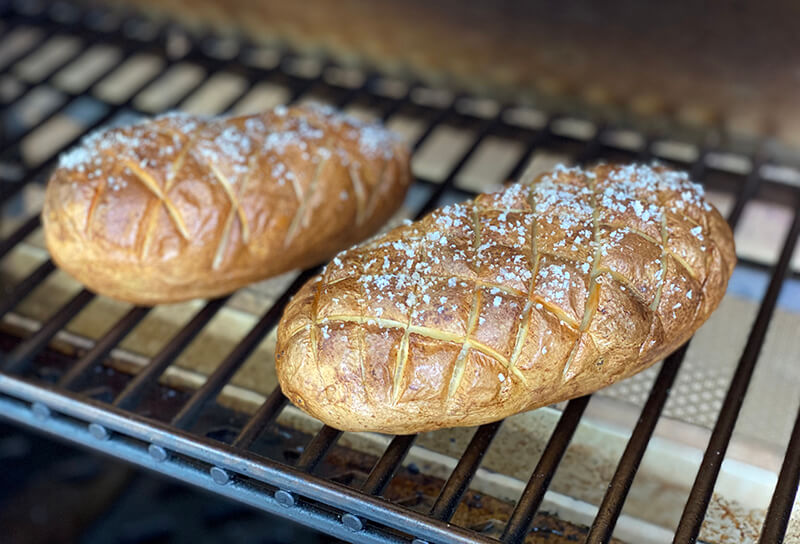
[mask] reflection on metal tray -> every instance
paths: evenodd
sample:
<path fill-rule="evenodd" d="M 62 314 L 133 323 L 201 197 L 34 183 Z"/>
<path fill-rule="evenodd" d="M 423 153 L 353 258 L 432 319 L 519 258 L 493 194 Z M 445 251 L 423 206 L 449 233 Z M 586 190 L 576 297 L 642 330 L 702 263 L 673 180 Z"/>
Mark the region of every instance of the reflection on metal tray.
<path fill-rule="evenodd" d="M 767 157 L 752 157 L 620 127 L 602 127 L 572 116 L 348 70 L 269 47 L 233 44 L 207 36 L 196 41 L 178 28 L 130 19 L 118 29 L 98 12 L 80 12 L 66 25 L 55 10 L 36 15 L 12 13 L 0 22 L 0 92 L 3 138 L 0 142 L 0 280 L 3 284 L 0 389 L 0 414 L 353 541 L 382 542 L 416 538 L 432 541 L 538 541 L 542 509 L 589 530 L 595 542 L 614 536 L 625 542 L 665 542 L 677 531 L 680 543 L 697 532 L 708 542 L 755 539 L 772 499 L 775 506 L 763 530 L 766 540 L 782 532 L 779 513 L 791 511 L 797 473 L 788 469 L 773 496 L 784 453 L 798 407 L 798 377 L 793 369 L 800 348 L 797 294 L 800 257 L 791 258 L 798 233 L 798 172 Z M 287 405 L 277 389 L 273 366 L 274 328 L 284 304 L 308 274 L 296 272 L 241 290 L 229 298 L 142 309 L 94 296 L 54 267 L 43 247 L 37 216 L 44 182 L 58 152 L 92 129 L 173 108 L 197 113 L 248 112 L 286 102 L 313 99 L 331 102 L 359 116 L 378 116 L 414 144 L 415 184 L 395 222 L 561 162 L 658 159 L 691 170 L 735 228 L 740 262 L 722 306 L 687 348 L 654 368 L 590 397 L 508 418 L 504 423 L 404 437 L 335 432 Z M 325 468 L 341 454 L 356 474 L 343 479 Z M 221 410 L 230 415 L 223 432 L 208 434 L 207 418 Z M 295 457 L 284 455 L 292 436 L 305 440 Z M 746 388 L 748 392 L 739 418 L 735 409 Z M 715 452 L 728 451 L 720 467 Z M 263 444 L 267 436 L 281 448 Z M 794 518 L 789 531 L 800 530 Z"/>

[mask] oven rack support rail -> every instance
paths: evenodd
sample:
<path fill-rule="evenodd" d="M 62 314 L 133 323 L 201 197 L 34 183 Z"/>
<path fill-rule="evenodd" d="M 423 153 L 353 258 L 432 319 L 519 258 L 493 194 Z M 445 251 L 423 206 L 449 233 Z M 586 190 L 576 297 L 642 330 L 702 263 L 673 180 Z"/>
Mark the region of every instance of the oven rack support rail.
<path fill-rule="evenodd" d="M 272 393 L 230 445 L 191 432 L 194 422 L 276 323 L 285 304 L 312 271 L 300 275 L 167 424 L 139 414 L 143 395 L 227 302 L 227 298 L 209 301 L 109 404 L 79 394 L 82 382 L 148 313 L 146 308 L 133 307 L 53 385 L 25 375 L 32 362 L 95 295 L 83 289 L 31 334 L 0 356 L 0 416 L 245 503 L 353 542 L 498 542 L 492 538 L 449 523 L 502 422 L 479 427 L 427 515 L 380 497 L 415 440 L 413 436 L 395 436 L 359 490 L 316 476 L 313 471 L 342 434 L 324 426 L 309 443 L 294 466 L 268 459 L 248 449 L 287 403 L 278 389 Z M 44 3 L 20 1 L 0 4 L 0 41 L 23 26 L 39 29 L 39 36 L 1 61 L 0 77 L 7 77 L 12 66 L 34 55 L 54 35 L 75 35 L 83 44 L 37 81 L 17 81 L 18 95 L 0 103 L 4 116 L 37 87 L 52 85 L 57 70 L 78 57 L 94 44 L 112 44 L 123 53 L 119 62 L 97 75 L 84 92 L 63 91 L 64 103 L 9 138 L 0 138 L 0 206 L 10 201 L 30 183 L 43 183 L 59 152 L 76 143 L 83 134 L 104 125 L 123 112 L 137 112 L 135 97 L 179 62 L 192 62 L 207 72 L 174 100 L 177 107 L 219 72 L 236 73 L 248 82 L 227 108 L 235 107 L 258 82 L 277 80 L 288 88 L 290 102 L 322 90 L 338 107 L 364 100 L 385 118 L 407 109 L 426 122 L 413 147 L 416 151 L 441 124 L 454 123 L 468 127 L 474 138 L 441 180 L 417 178 L 416 185 L 428 193 L 415 215 L 422 216 L 445 199 L 466 198 L 475 193 L 458 185 L 458 176 L 489 136 L 500 135 L 520 141 L 525 149 L 505 177 L 516 180 L 539 149 L 565 148 L 577 164 L 608 156 L 675 162 L 701 181 L 719 166 L 713 158 L 728 151 L 699 146 L 691 159 L 675 159 L 656 145 L 669 135 L 641 134 L 641 145 L 630 147 L 607 137 L 621 127 L 597 125 L 570 115 L 540 112 L 541 122 L 521 123 L 514 121 L 515 104 L 498 105 L 495 111 L 469 107 L 479 101 L 473 97 L 430 89 L 419 83 L 409 83 L 399 92 L 385 92 L 380 73 L 368 73 L 355 85 L 334 83 L 323 74 L 335 65 L 323 62 L 315 76 L 297 72 L 296 54 L 277 48 L 277 60 L 266 67 L 251 60 L 256 44 L 230 43 L 215 35 L 191 36 L 174 23 L 157 24 L 133 14 L 82 8 L 68 2 Z M 736 200 L 727 219 L 735 229 L 746 204 L 765 185 L 780 187 L 792 202 L 794 218 L 777 263 L 769 267 L 770 280 L 675 534 L 675 543 L 694 542 L 698 536 L 725 453 L 785 279 L 790 275 L 791 254 L 800 233 L 800 197 L 796 185 L 765 176 L 766 166 L 784 168 L 780 162 L 756 152 L 745 171 L 723 172 L 736 181 L 729 189 Z M 587 542 L 608 542 L 687 349 L 685 345 L 665 361 L 651 390 L 587 536 Z M 501 536 L 503 543 L 522 542 L 586 407 L 589 396 L 568 402 Z M 23 140 L 85 97 L 101 103 L 105 108 L 47 159 L 28 166 L 20 154 Z M 800 417 L 797 418 L 759 542 L 779 542 L 784 536 L 800 477 Z M 164 59 L 163 67 L 133 89 L 127 99 L 114 103 L 101 101 L 93 91 L 121 63 L 144 51 Z M 49 259 L 0 297 L 0 318 L 11 311 L 56 269 Z M 39 216 L 31 216 L 0 244 L 0 260 L 39 227 Z M 588 134 L 569 129 L 570 122 L 592 126 Z M 177 54 L 172 48 L 177 36 L 186 47 Z"/>

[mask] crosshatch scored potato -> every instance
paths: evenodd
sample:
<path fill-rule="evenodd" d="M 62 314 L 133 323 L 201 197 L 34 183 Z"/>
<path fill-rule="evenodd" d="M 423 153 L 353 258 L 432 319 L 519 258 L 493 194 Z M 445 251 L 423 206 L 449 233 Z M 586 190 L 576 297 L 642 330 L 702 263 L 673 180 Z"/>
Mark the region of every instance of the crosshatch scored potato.
<path fill-rule="evenodd" d="M 322 105 L 312 104 L 294 107 L 280 106 L 265 113 L 247 116 L 207 118 L 183 114 L 171 114 L 130 126 L 96 132 L 63 156 L 48 185 L 42 217 L 47 245 L 55 262 L 89 288 L 107 296 L 140 304 L 153 304 L 222 295 L 244 285 L 291 270 L 318 264 L 336 252 L 373 234 L 401 204 L 410 182 L 409 149 L 379 124 L 363 122 Z"/>
<path fill-rule="evenodd" d="M 686 174 L 658 166 L 602 165 L 589 169 L 558 167 L 528 185 L 521 184 L 441 209 L 340 254 L 292 299 L 279 325 L 277 351 L 278 376 L 284 392 L 293 403 L 329 425 L 344 430 L 413 433 L 445 427 L 477 425 L 548 404 L 587 394 L 646 368 L 682 345 L 716 308 L 722 297 L 736 260 L 731 230 L 717 211 L 704 200 L 701 186 L 691 183 Z"/>

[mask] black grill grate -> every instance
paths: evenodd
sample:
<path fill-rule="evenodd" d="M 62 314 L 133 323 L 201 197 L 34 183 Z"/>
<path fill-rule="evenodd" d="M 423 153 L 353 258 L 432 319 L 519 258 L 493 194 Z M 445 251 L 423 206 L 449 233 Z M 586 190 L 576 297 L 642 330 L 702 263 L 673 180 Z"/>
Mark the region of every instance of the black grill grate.
<path fill-rule="evenodd" d="M 415 437 L 395 436 L 359 491 L 312 474 L 342 433 L 323 426 L 292 467 L 247 450 L 287 404 L 278 390 L 274 391 L 229 445 L 190 432 L 195 421 L 275 325 L 285 304 L 312 272 L 301 274 L 166 424 L 143 415 L 142 400 L 176 358 L 227 302 L 227 298 L 209 301 L 108 404 L 79 393 L 95 369 L 149 312 L 146 308 L 133 307 L 82 357 L 72 363 L 54 385 L 22 375 L 58 332 L 95 297 L 83 289 L 29 337 L 17 340 L 0 358 L 0 414 L 113 455 L 322 530 L 344 539 L 363 542 L 497 542 L 483 535 L 448 523 L 502 423 L 480 426 L 427 516 L 379 497 L 411 448 Z M 97 86 L 126 60 L 145 52 L 166 60 L 162 68 L 130 90 L 127 99 L 111 104 L 59 149 L 74 145 L 82 134 L 108 122 L 121 112 L 136 111 L 135 97 L 177 63 L 189 61 L 203 68 L 207 74 L 188 87 L 177 105 L 222 70 L 243 77 L 247 83 L 231 106 L 236 106 L 258 82 L 278 81 L 290 90 L 289 100 L 297 100 L 310 93 L 322 94 L 341 107 L 358 99 L 377 109 L 385 120 L 401 110 L 410 110 L 426 123 L 413 148 L 418 150 L 437 127 L 446 122 L 468 127 L 475 133 L 472 142 L 441 181 L 418 179 L 417 184 L 428 189 L 429 197 L 416 213 L 420 217 L 445 200 L 472 195 L 456 185 L 457 177 L 488 136 L 503 136 L 522 142 L 524 151 L 507 176 L 517 179 L 536 150 L 547 148 L 565 150 L 578 164 L 609 156 L 635 159 L 668 158 L 652 152 L 658 135 L 650 134 L 636 151 L 608 144 L 606 135 L 613 127 L 598 126 L 589 139 L 567 134 L 560 125 L 565 116 L 553 115 L 540 127 L 525 127 L 508 121 L 512 106 L 503 107 L 496 115 L 481 117 L 458 106 L 469 97 L 455 96 L 444 105 L 421 99 L 427 89 L 413 84 L 399 97 L 381 92 L 381 75 L 368 73 L 362 84 L 348 88 L 330 83 L 323 75 L 304 77 L 296 72 L 297 57 L 283 50 L 274 65 L 266 68 L 254 65 L 256 46 L 226 43 L 212 36 L 186 41 L 188 51 L 175 53 L 175 37 L 189 38 L 178 27 L 97 11 L 86 12 L 69 4 L 59 3 L 47 10 L 28 5 L 25 9 L 4 8 L 0 38 L 27 24 L 43 31 L 33 44 L 14 53 L 0 68 L 0 77 L 56 33 L 77 35 L 83 43 L 64 63 L 69 62 L 95 44 L 112 44 L 123 53 L 119 62 L 96 75 L 85 93 L 66 93 L 66 100 L 47 115 L 0 142 L 0 163 L 3 167 L 0 203 L 6 203 L 30 183 L 42 183 L 56 160 L 57 150 L 39 164 L 27 165 L 21 156 L 21 141 L 87 95 L 96 98 Z M 676 532 L 675 542 L 693 542 L 697 537 L 782 286 L 790 270 L 790 260 L 800 229 L 797 188 L 784 188 L 794 201 L 794 219 L 731 384 Z M 686 352 L 686 345 L 666 360 L 653 386 L 589 532 L 589 542 L 608 542 Z M 590 398 L 584 396 L 567 405 L 501 537 L 502 543 L 522 542 Z M 797 419 L 760 541 L 778 542 L 785 531 L 800 476 L 800 423 Z M 735 229 L 747 203 L 766 182 L 760 172 L 767 159 L 758 155 L 747 173 L 725 173 L 737 179 L 728 189 L 736 195 L 729 221 Z M 46 260 L 20 283 L 6 289 L 0 304 L 0 317 L 11 311 L 55 270 L 52 261 Z M 0 259 L 39 227 L 38 215 L 26 220 L 0 244 Z M 21 83 L 16 96 L 0 105 L 5 116 L 36 87 L 50 84 L 60 65 L 38 82 Z M 705 161 L 711 150 L 701 149 L 693 161 L 679 164 L 700 180 L 713 168 Z"/>

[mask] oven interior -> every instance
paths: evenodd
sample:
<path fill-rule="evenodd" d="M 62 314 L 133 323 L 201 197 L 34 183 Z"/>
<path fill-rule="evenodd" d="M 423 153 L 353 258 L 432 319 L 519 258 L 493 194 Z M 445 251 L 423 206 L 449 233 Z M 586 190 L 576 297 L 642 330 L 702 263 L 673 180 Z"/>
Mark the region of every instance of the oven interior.
<path fill-rule="evenodd" d="M 107 7 L 18 2 L 0 5 L 0 308 L 0 417 L 354 542 L 692 542 L 765 542 L 800 541 L 800 522 L 792 515 L 800 469 L 799 376 L 800 332 L 800 172 L 783 145 L 741 145 L 672 128 L 667 124 L 600 120 L 568 102 L 541 101 L 464 88 L 345 63 L 311 52 Z M 413 436 L 343 433 L 325 426 L 289 405 L 278 389 L 273 366 L 276 324 L 287 301 L 314 271 L 297 271 L 240 290 L 229 297 L 147 308 L 135 307 L 91 293 L 55 267 L 44 248 L 38 215 L 45 181 L 58 155 L 89 131 L 173 109 L 201 114 L 248 113 L 280 104 L 308 100 L 325 101 L 363 118 L 380 118 L 412 144 L 415 183 L 392 224 L 559 164 L 589 164 L 596 161 L 660 161 L 690 171 L 734 228 L 739 262 L 720 308 L 685 347 L 645 372 L 592 395 L 471 429 L 449 429 Z"/>

